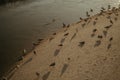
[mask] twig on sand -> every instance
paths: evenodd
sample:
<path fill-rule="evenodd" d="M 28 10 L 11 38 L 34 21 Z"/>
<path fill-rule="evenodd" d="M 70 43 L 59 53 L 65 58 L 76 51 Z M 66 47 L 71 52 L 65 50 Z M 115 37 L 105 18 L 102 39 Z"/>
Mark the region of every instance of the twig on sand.
<path fill-rule="evenodd" d="M 70 42 L 76 35 L 76 34 L 75 32 L 73 36 L 72 35 Z"/>
<path fill-rule="evenodd" d="M 47 73 L 43 75 L 42 80 L 47 80 L 51 72 L 50 71 L 48 72 Z"/>
<path fill-rule="evenodd" d="M 57 56 L 59 54 L 60 50 L 61 49 L 56 49 L 54 53 L 54 56 Z"/>
<path fill-rule="evenodd" d="M 68 64 L 64 64 L 62 68 L 60 76 L 62 76 L 65 71 L 67 70 L 68 66 Z"/>

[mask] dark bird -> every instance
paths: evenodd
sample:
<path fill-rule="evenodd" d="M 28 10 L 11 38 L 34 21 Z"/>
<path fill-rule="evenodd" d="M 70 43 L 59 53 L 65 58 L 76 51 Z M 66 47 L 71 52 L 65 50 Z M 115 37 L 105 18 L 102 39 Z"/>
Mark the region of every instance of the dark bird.
<path fill-rule="evenodd" d="M 120 14 L 116 13 L 115 12 L 115 16 L 118 16 Z"/>
<path fill-rule="evenodd" d="M 114 20 L 117 21 L 117 17 L 115 17 Z"/>
<path fill-rule="evenodd" d="M 34 51 L 33 52 L 36 56 L 36 51 Z"/>
<path fill-rule="evenodd" d="M 106 37 L 107 35 L 107 31 L 103 31 L 104 36 Z"/>
<path fill-rule="evenodd" d="M 53 33 L 53 35 L 56 35 L 56 33 Z"/>
<path fill-rule="evenodd" d="M 36 71 L 36 75 L 39 76 L 41 74 L 37 72 Z"/>
<path fill-rule="evenodd" d="M 93 29 L 93 33 L 95 33 L 97 30 L 98 29 Z"/>
<path fill-rule="evenodd" d="M 63 44 L 59 44 L 58 46 L 63 46 Z"/>
<path fill-rule="evenodd" d="M 88 15 L 88 12 L 86 12 L 86 15 Z"/>
<path fill-rule="evenodd" d="M 54 39 L 53 37 L 50 37 L 49 40 L 50 41 Z"/>
<path fill-rule="evenodd" d="M 86 22 L 87 22 L 89 18 L 87 18 L 83 20 L 85 21 Z"/>
<path fill-rule="evenodd" d="M 80 20 L 83 20 L 82 16 L 81 18 L 80 16 Z"/>
<path fill-rule="evenodd" d="M 98 18 L 95 18 L 95 20 L 98 20 Z"/>
<path fill-rule="evenodd" d="M 105 18 L 110 19 L 111 19 L 111 16 L 108 16 Z"/>
<path fill-rule="evenodd" d="M 111 5 L 108 5 L 108 9 L 111 9 Z"/>
<path fill-rule="evenodd" d="M 70 58 L 67 59 L 70 60 Z"/>
<path fill-rule="evenodd" d="M 65 22 L 64 24 L 63 22 L 63 28 L 67 27 L 66 26 Z"/>
<path fill-rule="evenodd" d="M 78 30 L 76 27 L 76 32 L 77 34 Z"/>
<path fill-rule="evenodd" d="M 93 25 L 96 25 L 96 21 L 95 22 L 94 20 Z"/>
<path fill-rule="evenodd" d="M 104 37 L 102 35 L 98 35 L 98 38 L 102 39 Z"/>
<path fill-rule="evenodd" d="M 43 41 L 45 39 L 38 39 L 38 41 Z"/>
<path fill-rule="evenodd" d="M 85 41 L 79 42 L 79 45 L 77 46 L 83 47 L 85 43 Z"/>
<path fill-rule="evenodd" d="M 97 40 L 94 46 L 95 47 L 99 46 L 101 43 L 101 41 L 99 40 Z"/>
<path fill-rule="evenodd" d="M 87 12 L 86 11 L 86 16 L 89 17 L 90 17 L 89 13 Z"/>
<path fill-rule="evenodd" d="M 103 11 L 101 9 L 101 13 L 100 11 L 99 16 L 103 14 Z"/>
<path fill-rule="evenodd" d="M 67 27 L 68 29 L 70 26 L 70 24 L 68 24 Z"/>
<path fill-rule="evenodd" d="M 54 61 L 53 63 L 52 63 L 48 66 L 55 66 L 56 65 Z"/>
<path fill-rule="evenodd" d="M 103 7 L 100 8 L 103 10 L 105 10 L 105 8 Z"/>
<path fill-rule="evenodd" d="M 113 39 L 113 37 L 112 37 L 109 39 L 110 43 Z"/>
<path fill-rule="evenodd" d="M 111 44 L 108 44 L 107 49 L 110 49 L 111 48 Z"/>
<path fill-rule="evenodd" d="M 113 22 L 114 21 L 110 20 L 110 23 L 113 24 Z"/>
<path fill-rule="evenodd" d="M 94 32 L 92 35 L 91 33 L 91 37 L 94 37 L 95 36 Z"/>
<path fill-rule="evenodd" d="M 90 9 L 91 12 L 93 12 L 93 9 Z"/>
<path fill-rule="evenodd" d="M 84 29 L 84 26 L 87 24 L 84 23 L 81 25 Z"/>
<path fill-rule="evenodd" d="M 68 34 L 70 33 L 66 33 L 66 34 L 63 35 L 65 36 L 70 35 Z"/>
<path fill-rule="evenodd" d="M 109 26 L 103 27 L 106 28 L 107 30 L 111 27 L 113 26 L 111 25 L 107 25 Z"/>
<path fill-rule="evenodd" d="M 65 39 L 64 37 L 63 40 L 62 38 L 60 42 L 62 43 L 60 44 L 64 43 Z"/>

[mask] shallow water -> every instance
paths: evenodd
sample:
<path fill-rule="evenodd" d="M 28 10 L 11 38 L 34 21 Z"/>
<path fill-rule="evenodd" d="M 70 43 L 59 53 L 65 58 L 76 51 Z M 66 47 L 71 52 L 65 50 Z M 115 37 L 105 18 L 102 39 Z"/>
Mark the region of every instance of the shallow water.
<path fill-rule="evenodd" d="M 67 24 L 79 21 L 79 17 L 85 17 L 86 14 L 84 13 L 89 10 L 90 10 L 90 8 L 94 9 L 94 13 L 90 15 L 93 15 L 99 12 L 101 6 L 107 7 L 108 4 L 110 4 L 113 6 L 118 6 L 118 5 L 120 2 L 120 0 L 34 0 L 34 1 L 23 4 L 21 4 L 18 6 L 16 6 L 10 5 L 6 7 L 4 6 L 0 7 L 0 75 L 1 77 L 2 73 L 9 69 L 9 67 L 13 65 L 17 60 L 20 55 L 22 55 L 22 50 L 25 49 L 30 50 L 32 47 L 32 43 L 36 41 L 39 38 L 44 38 L 50 35 L 57 30 L 61 28 L 63 22 Z M 56 21 L 51 21 L 54 19 Z"/>

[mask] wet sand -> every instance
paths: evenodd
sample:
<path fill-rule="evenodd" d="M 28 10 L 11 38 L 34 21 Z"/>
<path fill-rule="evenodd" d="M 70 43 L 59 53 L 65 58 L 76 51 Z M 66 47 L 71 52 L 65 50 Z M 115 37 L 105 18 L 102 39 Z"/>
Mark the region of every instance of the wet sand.
<path fill-rule="evenodd" d="M 67 25 L 62 29 L 58 32 L 50 37 L 51 38 L 46 39 L 31 52 L 21 61 L 19 67 L 18 65 L 13 73 L 13 75 L 8 79 L 13 80 L 120 80 L 120 45 L 119 40 L 120 42 L 120 35 L 119 37 L 120 31 L 120 9 L 115 9 L 97 14 L 96 15 L 82 20 L 76 23 L 70 24 L 68 27 Z"/>

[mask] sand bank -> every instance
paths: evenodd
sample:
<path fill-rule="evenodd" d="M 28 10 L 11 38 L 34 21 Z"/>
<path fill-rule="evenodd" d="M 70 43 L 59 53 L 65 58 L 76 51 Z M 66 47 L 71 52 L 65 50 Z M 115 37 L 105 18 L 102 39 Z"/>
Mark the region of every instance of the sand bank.
<path fill-rule="evenodd" d="M 114 9 L 111 11 L 103 11 L 100 13 L 96 15 L 82 20 L 76 23 L 69 25 L 64 25 L 64 27 L 61 31 L 56 34 L 54 32 L 54 34 L 51 38 L 44 40 L 42 44 L 38 45 L 34 50 L 35 52 L 31 51 L 29 55 L 23 59 L 21 63 L 15 71 L 13 75 L 11 76 L 10 80 L 120 80 L 120 41 L 120 35 L 119 37 L 120 31 L 120 10 L 118 9 Z"/>

